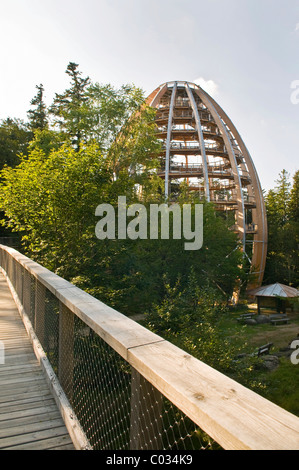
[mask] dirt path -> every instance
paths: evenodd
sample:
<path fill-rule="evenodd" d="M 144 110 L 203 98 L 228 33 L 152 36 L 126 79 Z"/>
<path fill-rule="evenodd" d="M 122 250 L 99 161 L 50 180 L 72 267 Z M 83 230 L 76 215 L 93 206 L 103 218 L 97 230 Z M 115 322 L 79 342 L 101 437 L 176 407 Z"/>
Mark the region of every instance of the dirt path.
<path fill-rule="evenodd" d="M 275 349 L 277 349 L 288 346 L 291 341 L 296 338 L 299 333 L 299 313 L 287 313 L 290 319 L 290 323 L 276 326 L 268 325 L 262 329 L 259 328 L 259 325 L 255 326 L 256 330 L 255 334 L 251 337 L 251 341 L 253 345 L 258 346 L 265 343 L 272 342 Z"/>

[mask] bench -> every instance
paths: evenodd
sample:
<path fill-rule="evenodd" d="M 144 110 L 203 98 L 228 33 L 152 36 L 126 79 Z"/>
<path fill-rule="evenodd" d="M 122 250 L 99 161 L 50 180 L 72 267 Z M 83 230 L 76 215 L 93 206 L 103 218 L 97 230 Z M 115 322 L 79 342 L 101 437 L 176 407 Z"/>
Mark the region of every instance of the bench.
<path fill-rule="evenodd" d="M 253 313 L 247 313 L 249 314 L 244 314 L 240 315 L 237 319 L 237 321 L 241 322 L 247 320 L 247 319 L 251 319 L 256 315 Z"/>
<path fill-rule="evenodd" d="M 256 354 L 258 357 L 262 355 L 269 354 L 270 350 L 273 345 L 273 343 L 268 343 L 264 345 L 259 347 L 256 353 Z"/>
<path fill-rule="evenodd" d="M 286 318 L 282 318 L 272 319 L 270 320 L 271 324 L 275 325 L 280 324 L 286 324 L 290 322 L 289 318 L 285 317 Z"/>
<path fill-rule="evenodd" d="M 259 357 L 270 353 L 270 350 L 273 345 L 273 343 L 268 343 L 266 344 L 261 346 L 257 348 L 256 349 L 255 351 L 250 354 L 243 353 L 239 354 L 235 357 L 235 361 L 237 361 L 245 357 Z"/>

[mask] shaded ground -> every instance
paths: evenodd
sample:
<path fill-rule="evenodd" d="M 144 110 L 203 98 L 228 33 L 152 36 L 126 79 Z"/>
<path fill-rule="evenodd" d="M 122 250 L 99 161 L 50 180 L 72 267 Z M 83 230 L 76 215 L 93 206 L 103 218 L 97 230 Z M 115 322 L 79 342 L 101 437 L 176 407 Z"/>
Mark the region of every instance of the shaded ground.
<path fill-rule="evenodd" d="M 248 325 L 244 328 L 244 326 L 237 322 L 236 318 L 245 312 L 237 310 L 236 311 L 228 315 L 229 321 L 225 320 L 223 325 L 224 336 L 234 337 L 242 343 L 245 336 L 246 342 L 250 344 L 250 348 L 255 348 L 267 343 L 272 342 L 275 350 L 285 347 L 299 334 L 299 312 L 295 312 L 287 311 L 287 315 L 290 320 L 290 324 L 271 325 L 273 324 L 261 324 L 252 326 Z M 145 318 L 145 314 L 140 314 L 129 317 L 136 322 L 142 322 Z M 257 304 L 249 304 L 247 312 L 249 313 L 253 313 L 257 314 Z M 276 312 L 271 310 L 263 310 L 263 314 L 272 314 Z"/>
<path fill-rule="evenodd" d="M 287 347 L 290 342 L 299 334 L 299 312 L 295 312 L 287 311 L 287 315 L 290 320 L 290 324 L 271 325 L 273 324 L 264 324 L 252 326 L 248 328 L 248 332 L 250 335 L 250 344 L 253 346 L 259 346 L 271 342 L 273 343 L 275 350 L 285 347 Z M 264 310 L 263 314 L 273 314 L 273 310 L 268 312 Z M 249 310 L 254 311 L 253 305 Z"/>

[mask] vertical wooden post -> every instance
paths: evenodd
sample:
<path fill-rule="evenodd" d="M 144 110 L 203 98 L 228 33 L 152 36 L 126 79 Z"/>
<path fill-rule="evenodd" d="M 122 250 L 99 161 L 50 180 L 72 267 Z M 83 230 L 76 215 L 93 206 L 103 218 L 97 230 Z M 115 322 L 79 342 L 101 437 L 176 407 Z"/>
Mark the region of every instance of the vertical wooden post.
<path fill-rule="evenodd" d="M 157 450 L 161 449 L 162 443 L 162 401 L 163 397 L 160 392 L 156 389 L 141 375 L 132 367 L 131 392 L 131 414 L 130 437 L 130 450 Z"/>
<path fill-rule="evenodd" d="M 23 297 L 22 301 L 23 307 L 28 317 L 30 318 L 31 298 L 31 278 L 30 273 L 26 270 L 24 271 L 23 282 Z"/>
<path fill-rule="evenodd" d="M 38 340 L 44 348 L 45 328 L 45 307 L 46 293 L 46 289 L 44 285 L 36 279 L 35 300 L 35 323 L 34 327 Z"/>
<path fill-rule="evenodd" d="M 261 312 L 260 307 L 261 301 L 260 303 L 260 298 L 258 295 L 257 299 L 258 313 L 260 316 Z"/>
<path fill-rule="evenodd" d="M 15 289 L 17 293 L 18 297 L 20 301 L 22 300 L 23 284 L 23 274 L 22 270 L 23 268 L 19 263 L 17 267 L 16 278 L 16 282 Z"/>
<path fill-rule="evenodd" d="M 58 374 L 59 382 L 71 403 L 73 396 L 73 383 L 74 361 L 74 315 L 64 304 L 60 302 L 59 315 L 59 355 Z"/>

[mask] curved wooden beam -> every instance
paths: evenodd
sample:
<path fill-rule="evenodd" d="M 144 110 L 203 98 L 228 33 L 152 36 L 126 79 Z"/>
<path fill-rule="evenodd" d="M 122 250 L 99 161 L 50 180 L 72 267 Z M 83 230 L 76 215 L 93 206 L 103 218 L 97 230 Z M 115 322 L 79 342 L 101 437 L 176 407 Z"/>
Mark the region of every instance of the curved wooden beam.
<path fill-rule="evenodd" d="M 202 128 L 200 119 L 194 96 L 187 81 L 185 86 L 192 108 L 194 114 L 197 131 L 201 149 L 201 153 L 203 166 L 204 179 L 205 193 L 206 200 L 210 203 L 210 198 L 209 181 L 208 174 L 207 159 L 205 149 L 205 144 L 203 136 Z"/>
<path fill-rule="evenodd" d="M 184 81 L 164 83 L 158 87 L 149 95 L 147 103 L 159 110 L 163 110 L 162 119 L 167 130 L 159 130 L 166 143 L 166 151 L 163 155 L 166 163 L 165 170 L 161 176 L 165 178 L 165 195 L 168 199 L 171 178 L 186 178 L 188 166 L 183 164 L 174 171 L 170 171 L 169 164 L 172 147 L 175 155 L 186 155 L 186 163 L 188 156 L 201 156 L 201 163 L 196 165 L 202 166 L 203 184 L 202 189 L 208 201 L 213 201 L 215 187 L 212 183 L 214 178 L 218 178 L 213 166 L 214 162 L 213 155 L 217 156 L 225 169 L 220 176 L 220 189 L 226 190 L 229 185 L 234 194 L 236 229 L 243 246 L 244 253 L 248 256 L 246 249 L 250 241 L 252 245 L 252 252 L 250 261 L 252 266 L 251 272 L 257 277 L 250 287 L 258 286 L 262 283 L 266 260 L 267 250 L 267 222 L 265 205 L 261 186 L 255 166 L 249 152 L 236 128 L 230 119 L 220 106 L 210 95 L 197 85 Z M 247 208 L 251 209 L 254 228 L 253 239 L 249 241 L 246 217 Z M 216 146 L 213 152 L 206 141 L 209 137 L 209 133 L 216 142 L 220 140 L 224 145 L 223 151 Z M 170 99 L 164 110 L 161 101 L 167 91 L 171 92 Z M 173 129 L 173 123 L 180 122 L 190 123 L 192 127 L 179 125 L 176 133 Z M 208 130 L 209 124 L 202 124 L 207 118 L 201 116 L 207 113 L 212 124 Z M 182 107 L 176 103 L 176 96 L 182 97 L 184 103 Z M 243 188 L 245 187 L 249 200 L 244 199 Z M 228 207 L 228 203 L 224 201 L 222 208 Z M 187 183 L 192 177 L 192 171 L 187 178 Z M 191 137 L 193 127 L 196 134 Z M 214 135 L 210 128 L 216 129 Z M 191 190 L 196 188 L 190 183 Z M 200 100 L 198 105 L 196 99 Z M 196 170 L 199 176 L 200 171 Z"/>
<path fill-rule="evenodd" d="M 257 276 L 257 281 L 252 283 L 259 286 L 262 282 L 265 268 L 267 252 L 267 245 L 268 233 L 266 209 L 262 189 L 254 163 L 250 154 L 247 148 L 235 126 L 227 115 L 219 105 L 210 96 L 210 98 L 222 117 L 228 125 L 238 143 L 244 157 L 250 175 L 252 179 L 252 191 L 256 199 L 255 219 L 258 227 L 257 233 L 254 234 L 253 249 L 253 253 L 251 262 L 254 269 L 251 273 Z"/>

